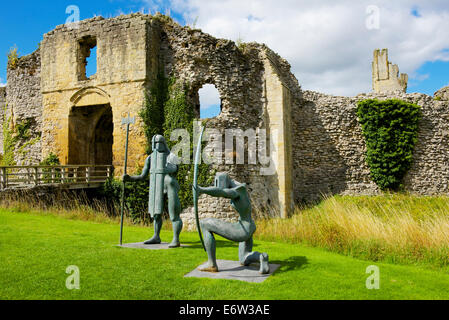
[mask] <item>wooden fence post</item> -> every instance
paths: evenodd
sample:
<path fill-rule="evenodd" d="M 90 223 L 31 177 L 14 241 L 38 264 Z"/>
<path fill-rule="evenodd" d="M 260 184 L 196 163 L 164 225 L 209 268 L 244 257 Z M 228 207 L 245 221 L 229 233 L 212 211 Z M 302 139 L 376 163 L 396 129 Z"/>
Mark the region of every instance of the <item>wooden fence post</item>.
<path fill-rule="evenodd" d="M 88 167 L 87 170 L 87 183 L 90 183 L 91 169 L 91 167 Z"/>
<path fill-rule="evenodd" d="M 1 167 L 1 175 L 2 188 L 5 189 L 7 188 L 7 171 L 6 171 L 7 169 L 3 167 L 2 169 Z"/>
<path fill-rule="evenodd" d="M 39 169 L 38 167 L 34 167 L 34 174 L 35 174 L 34 178 L 35 186 L 38 186 L 39 184 L 39 175 L 38 171 Z"/>

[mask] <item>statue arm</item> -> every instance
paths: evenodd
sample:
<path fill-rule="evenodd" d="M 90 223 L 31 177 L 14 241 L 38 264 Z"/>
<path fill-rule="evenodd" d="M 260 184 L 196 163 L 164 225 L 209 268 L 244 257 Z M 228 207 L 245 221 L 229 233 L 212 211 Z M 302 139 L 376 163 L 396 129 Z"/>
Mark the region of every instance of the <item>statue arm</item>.
<path fill-rule="evenodd" d="M 167 162 L 166 169 L 166 173 L 169 174 L 173 174 L 177 172 L 178 170 L 178 166 L 169 162 Z"/>
<path fill-rule="evenodd" d="M 221 197 L 231 199 L 235 199 L 239 197 L 239 193 L 234 189 L 222 189 L 215 187 L 206 187 L 208 188 L 196 187 L 198 188 L 198 192 L 201 193 L 207 194 L 214 197 Z"/>
<path fill-rule="evenodd" d="M 151 169 L 151 156 L 148 156 L 145 162 L 145 164 L 141 174 L 137 176 L 125 176 L 124 179 L 126 181 L 134 182 L 143 181 L 148 178 L 150 167 Z"/>

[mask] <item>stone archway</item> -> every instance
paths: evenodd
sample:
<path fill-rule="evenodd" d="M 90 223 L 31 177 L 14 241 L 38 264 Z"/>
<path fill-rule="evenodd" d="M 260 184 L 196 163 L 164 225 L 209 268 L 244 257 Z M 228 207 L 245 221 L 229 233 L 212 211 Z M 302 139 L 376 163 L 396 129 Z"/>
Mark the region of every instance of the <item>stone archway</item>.
<path fill-rule="evenodd" d="M 113 115 L 111 106 L 109 103 L 109 96 L 102 90 L 95 88 L 90 88 L 81 91 L 74 95 L 71 100 L 73 104 L 69 112 L 68 155 L 68 164 L 73 165 L 112 165 L 113 157 Z"/>
<path fill-rule="evenodd" d="M 83 164 L 96 165 L 112 165 L 113 153 L 112 155 L 113 137 L 113 123 L 112 110 L 110 104 L 99 105 L 76 107 L 72 107 L 69 116 L 69 144 L 68 163 L 71 165 Z"/>

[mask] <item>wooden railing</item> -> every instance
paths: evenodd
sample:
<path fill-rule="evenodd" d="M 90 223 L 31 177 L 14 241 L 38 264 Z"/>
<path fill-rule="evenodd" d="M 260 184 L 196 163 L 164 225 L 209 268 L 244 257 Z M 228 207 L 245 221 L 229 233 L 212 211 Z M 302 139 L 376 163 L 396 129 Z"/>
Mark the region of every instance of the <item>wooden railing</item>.
<path fill-rule="evenodd" d="M 51 185 L 86 186 L 97 185 L 105 182 L 108 178 L 113 176 L 113 167 L 108 165 L 67 165 L 65 166 L 18 166 L 0 167 L 0 189 L 17 188 L 27 188 L 39 186 Z"/>

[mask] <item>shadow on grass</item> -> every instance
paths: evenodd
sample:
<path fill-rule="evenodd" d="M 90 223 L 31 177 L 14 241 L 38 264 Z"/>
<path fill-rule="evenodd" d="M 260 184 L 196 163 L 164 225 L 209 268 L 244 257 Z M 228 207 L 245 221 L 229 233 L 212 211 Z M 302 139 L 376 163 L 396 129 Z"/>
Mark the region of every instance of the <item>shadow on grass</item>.
<path fill-rule="evenodd" d="M 287 259 L 283 260 L 270 261 L 270 263 L 276 264 L 280 264 L 282 266 L 275 272 L 276 274 L 281 273 L 288 272 L 298 270 L 304 268 L 309 263 L 306 257 L 304 256 L 292 256 Z"/>

